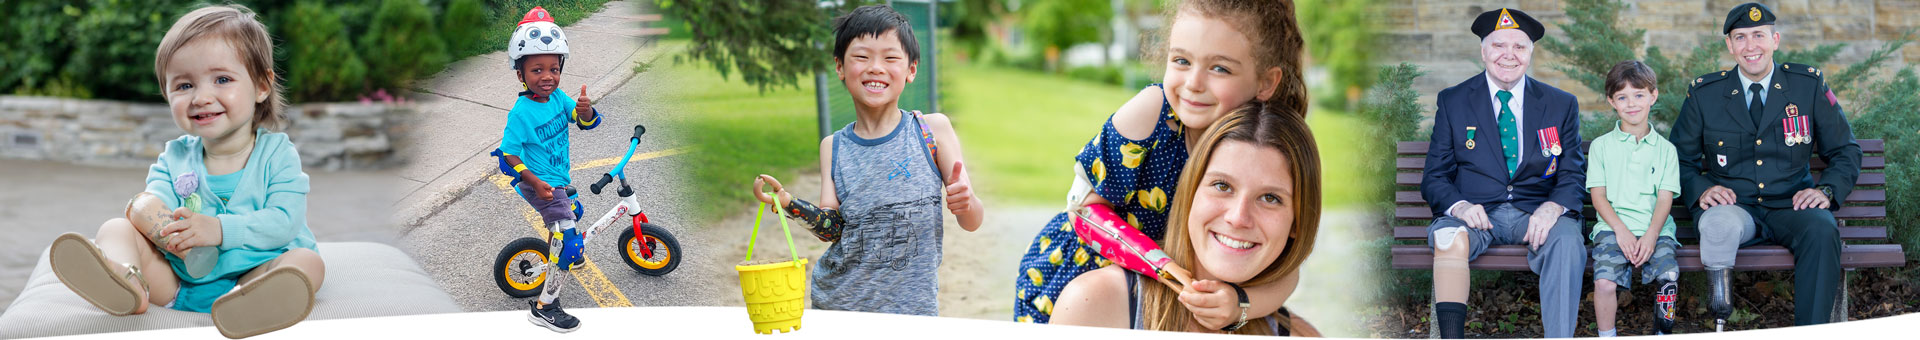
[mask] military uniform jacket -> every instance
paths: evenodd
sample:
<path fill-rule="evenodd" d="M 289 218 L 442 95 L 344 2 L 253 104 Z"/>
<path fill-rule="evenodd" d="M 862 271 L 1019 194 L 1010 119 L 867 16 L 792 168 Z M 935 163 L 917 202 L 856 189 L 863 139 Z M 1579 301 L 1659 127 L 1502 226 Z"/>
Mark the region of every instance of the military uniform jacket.
<path fill-rule="evenodd" d="M 1531 213 L 1545 202 L 1552 201 L 1566 208 L 1566 216 L 1580 218 L 1585 187 L 1585 156 L 1579 147 L 1581 142 L 1577 98 L 1571 94 L 1529 77 L 1519 86 L 1525 86 L 1520 136 L 1528 140 L 1519 152 L 1528 154 L 1522 158 L 1515 175 L 1510 176 L 1506 168 L 1496 111 L 1490 96 L 1486 74 L 1482 73 L 1439 93 L 1427 158 L 1420 187 L 1435 216 L 1445 216 L 1446 210 L 1459 201 L 1488 206 L 1511 202 L 1519 210 Z M 1553 127 L 1563 145 L 1557 161 L 1550 161 L 1542 152 L 1544 145 L 1533 139 L 1539 132 Z M 1467 133 L 1470 128 L 1477 129 L 1479 133 Z"/>
<path fill-rule="evenodd" d="M 1736 193 L 1737 203 L 1775 209 L 1791 209 L 1793 194 L 1820 185 L 1831 185 L 1831 209 L 1839 209 L 1858 177 L 1862 155 L 1838 101 L 1824 82 L 1821 70 L 1798 64 L 1784 63 L 1776 66 L 1770 84 L 1763 84 L 1767 91 L 1761 120 L 1755 121 L 1750 113 L 1739 72 L 1732 70 L 1709 73 L 1694 80 L 1671 133 L 1678 154 L 1683 191 L 1682 202 L 1697 213 L 1700 194 L 1715 185 L 1727 187 Z M 1811 143 L 1802 142 L 1788 143 L 1789 124 L 1782 123 L 1791 116 L 1804 116 Z M 1813 156 L 1820 156 L 1828 165 L 1816 182 L 1809 169 Z"/>

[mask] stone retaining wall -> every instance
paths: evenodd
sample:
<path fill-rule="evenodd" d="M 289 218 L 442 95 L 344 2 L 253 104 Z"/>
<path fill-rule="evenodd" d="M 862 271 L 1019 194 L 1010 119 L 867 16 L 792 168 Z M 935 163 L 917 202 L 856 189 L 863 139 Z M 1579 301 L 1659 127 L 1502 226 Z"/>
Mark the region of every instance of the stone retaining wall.
<path fill-rule="evenodd" d="M 1437 92 L 1483 71 L 1478 54 L 1478 39 L 1467 28 L 1480 12 L 1502 7 L 1519 8 L 1545 24 L 1549 36 L 1564 40 L 1570 33 L 1560 27 L 1570 22 L 1559 0 L 1460 1 L 1452 0 L 1379 0 L 1378 33 L 1384 47 L 1376 58 L 1383 64 L 1414 63 L 1428 73 L 1414 85 L 1430 109 Z M 1846 43 L 1846 47 L 1823 69 L 1838 69 L 1861 60 L 1888 41 L 1920 25 L 1920 0 L 1786 0 L 1761 2 L 1771 7 L 1779 18 L 1784 48 L 1803 49 L 1829 43 Z M 1725 51 L 1720 28 L 1728 11 L 1747 0 L 1625 0 L 1626 6 L 1619 15 L 1624 27 L 1646 29 L 1643 46 L 1657 46 L 1669 57 L 1688 52 L 1697 46 L 1710 44 L 1719 51 Z M 1598 95 L 1552 68 L 1560 62 L 1553 53 L 1540 49 L 1535 51 L 1530 75 L 1578 96 L 1584 110 L 1608 110 Z M 1897 52 L 1890 64 L 1899 67 L 1920 63 L 1920 43 L 1914 43 Z M 1731 68 L 1734 60 L 1722 53 L 1719 60 L 1723 68 Z M 1658 75 L 1664 78 L 1698 76 L 1696 75 Z"/>
<path fill-rule="evenodd" d="M 118 166 L 141 167 L 152 164 L 164 147 L 164 142 L 183 136 L 183 131 L 171 120 L 169 108 L 164 104 L 42 97 L 0 96 L 0 158 L 49 160 Z M 312 103 L 292 105 L 287 113 L 291 124 L 284 130 L 296 145 L 307 170 L 373 170 L 393 168 L 405 164 L 399 143 L 408 129 L 405 124 L 413 109 L 410 105 L 391 105 L 348 103 Z"/>

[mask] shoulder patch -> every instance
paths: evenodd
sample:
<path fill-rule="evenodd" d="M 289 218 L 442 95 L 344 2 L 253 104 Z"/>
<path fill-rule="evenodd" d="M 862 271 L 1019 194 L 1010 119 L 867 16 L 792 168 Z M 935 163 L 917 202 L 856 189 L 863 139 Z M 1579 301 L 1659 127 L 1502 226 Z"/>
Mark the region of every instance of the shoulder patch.
<path fill-rule="evenodd" d="M 1823 77 L 1823 72 L 1818 68 L 1802 64 L 1792 63 L 1782 63 L 1780 69 L 1790 74 L 1797 74 L 1809 76 L 1815 78 L 1819 78 Z"/>
<path fill-rule="evenodd" d="M 1697 77 L 1691 84 L 1691 88 L 1698 88 L 1705 85 L 1714 83 L 1720 80 L 1727 79 L 1728 71 L 1716 71 L 1710 73 L 1704 74 Z"/>

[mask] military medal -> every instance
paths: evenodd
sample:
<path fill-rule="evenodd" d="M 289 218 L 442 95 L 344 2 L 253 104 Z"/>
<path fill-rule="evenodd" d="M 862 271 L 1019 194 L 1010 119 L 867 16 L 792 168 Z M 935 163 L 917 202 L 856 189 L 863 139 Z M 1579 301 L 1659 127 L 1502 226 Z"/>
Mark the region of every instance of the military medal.
<path fill-rule="evenodd" d="M 1799 123 L 1801 123 L 1801 127 L 1799 127 L 1799 133 L 1801 133 L 1801 144 L 1812 144 L 1812 131 L 1811 127 L 1807 127 L 1809 119 L 1807 119 L 1807 115 L 1802 115 L 1799 118 Z"/>
<path fill-rule="evenodd" d="M 1467 135 L 1467 139 L 1465 143 L 1465 147 L 1470 150 L 1474 149 L 1476 144 L 1475 144 L 1474 138 L 1477 127 L 1471 126 L 1466 127 Z"/>
<path fill-rule="evenodd" d="M 1799 143 L 1799 135 L 1797 131 L 1798 126 L 1797 122 L 1799 117 L 1782 118 L 1783 137 L 1785 144 L 1790 147 Z"/>
<path fill-rule="evenodd" d="M 1549 166 L 1541 178 L 1551 178 L 1557 169 L 1557 159 L 1562 153 L 1557 127 L 1550 127 L 1536 131 L 1541 143 L 1541 151 L 1544 157 L 1549 160 Z"/>

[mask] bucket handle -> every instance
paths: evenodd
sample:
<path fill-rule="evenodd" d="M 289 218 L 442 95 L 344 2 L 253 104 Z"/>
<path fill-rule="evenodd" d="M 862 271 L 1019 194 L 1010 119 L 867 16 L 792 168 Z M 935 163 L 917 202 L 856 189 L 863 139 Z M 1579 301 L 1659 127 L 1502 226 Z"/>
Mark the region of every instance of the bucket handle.
<path fill-rule="evenodd" d="M 761 202 L 757 211 L 753 230 L 750 237 L 749 247 L 746 257 L 743 262 L 750 262 L 757 242 L 758 231 L 766 213 L 768 211 L 766 202 Z M 783 232 L 790 250 L 790 255 L 794 263 L 798 266 L 797 248 L 794 244 L 791 232 L 786 219 L 783 215 L 776 213 L 776 218 L 779 219 Z M 774 192 L 768 192 L 769 196 L 776 197 L 773 204 L 776 210 L 781 209 L 777 197 Z"/>

